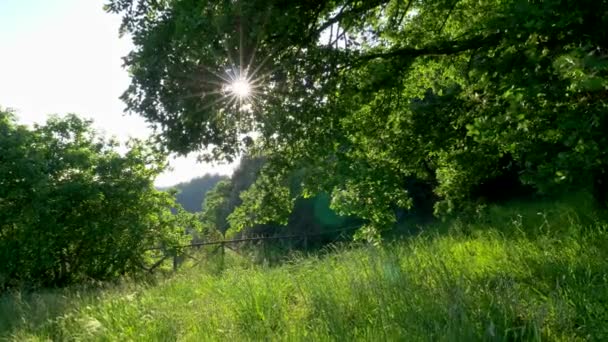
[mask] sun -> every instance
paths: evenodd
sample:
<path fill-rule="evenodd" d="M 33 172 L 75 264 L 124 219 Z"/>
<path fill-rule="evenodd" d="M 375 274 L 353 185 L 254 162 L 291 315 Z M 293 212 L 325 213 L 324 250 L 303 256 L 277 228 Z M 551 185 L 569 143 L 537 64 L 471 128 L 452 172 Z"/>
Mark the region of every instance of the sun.
<path fill-rule="evenodd" d="M 241 99 L 244 99 L 250 96 L 251 92 L 251 85 L 247 79 L 242 77 L 239 77 L 231 82 L 227 87 L 227 90 L 232 93 L 236 96 Z"/>
<path fill-rule="evenodd" d="M 207 80 L 208 84 L 216 88 L 212 91 L 194 95 L 203 98 L 209 94 L 215 95 L 215 99 L 205 104 L 205 108 L 219 104 L 226 108 L 235 109 L 242 112 L 252 113 L 255 102 L 259 101 L 262 96 L 268 95 L 263 89 L 263 83 L 269 75 L 263 73 L 259 73 L 268 58 L 266 58 L 258 65 L 254 68 L 251 68 L 254 59 L 252 54 L 248 65 L 238 64 L 233 64 L 230 66 L 214 68 L 210 68 L 203 66 L 209 73 L 217 78 L 217 80 Z"/>

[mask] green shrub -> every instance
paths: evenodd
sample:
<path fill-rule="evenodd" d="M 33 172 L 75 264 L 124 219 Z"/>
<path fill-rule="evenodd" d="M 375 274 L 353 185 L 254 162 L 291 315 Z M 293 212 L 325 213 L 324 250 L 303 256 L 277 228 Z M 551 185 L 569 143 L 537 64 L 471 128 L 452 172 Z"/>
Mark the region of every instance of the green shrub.
<path fill-rule="evenodd" d="M 126 152 L 119 154 L 117 142 L 101 139 L 92 129 L 89 122 L 72 115 L 63 118 L 53 117 L 43 126 L 36 126 L 32 129 L 17 125 L 11 114 L 0 111 L 0 289 L 18 286 L 61 286 L 72 283 L 93 280 L 106 280 L 139 270 L 146 259 L 146 249 L 155 246 L 171 247 L 184 241 L 184 228 L 195 224 L 191 218 L 180 210 L 178 215 L 173 215 L 170 209 L 176 207 L 172 194 L 156 191 L 153 185 L 154 177 L 164 169 L 166 159 L 145 142 L 131 141 Z"/>

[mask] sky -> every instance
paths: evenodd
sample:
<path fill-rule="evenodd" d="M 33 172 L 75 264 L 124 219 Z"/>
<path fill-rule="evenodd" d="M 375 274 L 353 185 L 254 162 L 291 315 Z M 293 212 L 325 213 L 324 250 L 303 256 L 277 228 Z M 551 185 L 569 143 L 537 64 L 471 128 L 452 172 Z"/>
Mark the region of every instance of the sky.
<path fill-rule="evenodd" d="M 129 75 L 122 67 L 121 57 L 127 54 L 132 46 L 128 38 L 120 39 L 118 33 L 121 17 L 102 11 L 104 0 L 0 0 L 0 106 L 16 110 L 19 121 L 25 124 L 44 123 L 49 114 L 75 113 L 94 120 L 94 128 L 108 136 L 114 136 L 125 142 L 129 137 L 146 138 L 151 132 L 143 118 L 136 115 L 123 114 L 124 106 L 119 97 L 129 84 Z M 170 159 L 171 169 L 159 176 L 155 182 L 156 186 L 168 186 L 210 173 L 230 174 L 235 165 L 214 165 L 197 163 L 194 156 Z"/>

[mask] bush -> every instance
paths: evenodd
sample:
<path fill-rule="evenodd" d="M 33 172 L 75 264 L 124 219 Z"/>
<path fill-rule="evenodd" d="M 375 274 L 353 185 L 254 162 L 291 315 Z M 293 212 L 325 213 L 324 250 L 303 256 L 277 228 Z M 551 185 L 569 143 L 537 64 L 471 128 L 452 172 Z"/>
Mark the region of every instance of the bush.
<path fill-rule="evenodd" d="M 44 125 L 31 129 L 16 124 L 12 114 L 0 111 L 0 289 L 15 286 L 59 286 L 91 279 L 106 280 L 137 271 L 145 261 L 146 249 L 153 246 L 169 247 L 180 243 L 184 236 L 184 227 L 193 223 L 183 211 L 174 216 L 170 209 L 176 206 L 172 195 L 155 190 L 153 184 L 154 177 L 164 170 L 165 157 L 145 142 L 135 140 L 128 143 L 128 150 L 123 154 L 117 153 L 118 144 L 112 140 L 104 140 L 92 130 L 89 122 L 71 114 L 63 118 L 53 117 Z"/>

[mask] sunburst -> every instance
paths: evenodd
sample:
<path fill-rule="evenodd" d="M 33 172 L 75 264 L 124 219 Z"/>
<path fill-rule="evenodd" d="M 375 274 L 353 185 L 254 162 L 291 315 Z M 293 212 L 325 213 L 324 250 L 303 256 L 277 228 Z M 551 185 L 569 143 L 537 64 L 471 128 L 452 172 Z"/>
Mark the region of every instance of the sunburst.
<path fill-rule="evenodd" d="M 268 76 L 265 74 L 260 75 L 259 72 L 263 64 L 268 60 L 264 59 L 253 71 L 250 71 L 250 65 L 244 66 L 233 67 L 226 70 L 225 74 L 220 77 L 222 79 L 221 94 L 226 101 L 226 105 L 233 104 L 237 104 L 240 111 L 250 111 L 254 102 L 263 94 L 262 90 L 264 79 Z M 249 62 L 253 63 L 253 56 Z"/>
<path fill-rule="evenodd" d="M 245 99 L 251 95 L 251 85 L 246 78 L 241 77 L 226 85 L 226 91 L 233 93 L 235 95 L 242 100 Z"/>
<path fill-rule="evenodd" d="M 249 68 L 238 67 L 238 68 L 233 67 L 227 71 L 225 77 L 222 77 L 224 83 L 222 87 L 222 91 L 226 97 L 230 97 L 242 105 L 252 101 L 255 96 L 259 80 L 255 80 L 248 72 Z"/>

